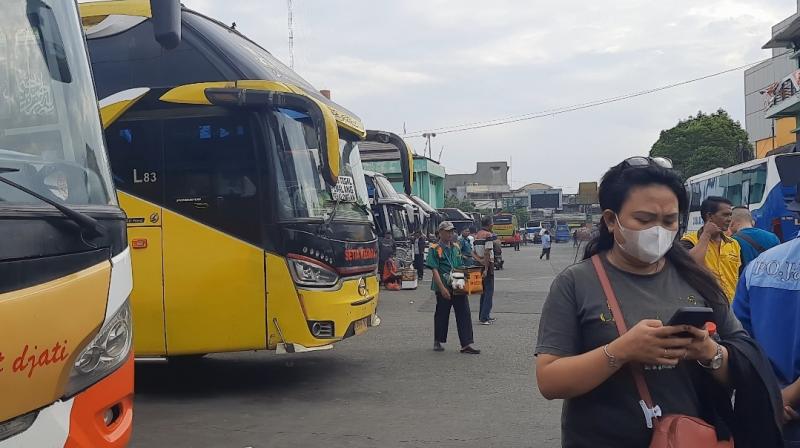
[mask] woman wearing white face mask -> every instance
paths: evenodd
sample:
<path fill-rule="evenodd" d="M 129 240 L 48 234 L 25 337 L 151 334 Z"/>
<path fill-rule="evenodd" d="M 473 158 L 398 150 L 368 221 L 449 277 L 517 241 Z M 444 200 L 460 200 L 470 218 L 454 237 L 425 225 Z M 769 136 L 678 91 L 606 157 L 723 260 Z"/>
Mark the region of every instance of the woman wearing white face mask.
<path fill-rule="evenodd" d="M 608 170 L 599 187 L 599 202 L 604 211 L 599 234 L 587 247 L 584 260 L 561 273 L 553 283 L 542 312 L 536 354 L 536 372 L 539 389 L 547 399 L 565 399 L 562 420 L 562 444 L 566 447 L 648 447 L 654 431 L 647 424 L 659 425 L 653 414 L 681 414 L 719 423 L 718 415 L 730 414 L 730 389 L 747 387 L 752 395 L 737 394 L 737 422 L 749 418 L 756 429 L 733 424 L 737 447 L 750 446 L 745 438 L 758 437 L 762 446 L 779 446 L 771 444 L 779 435 L 777 383 L 770 376 L 769 363 L 729 309 L 728 302 L 713 276 L 695 262 L 682 247 L 674 244 L 681 214 L 687 210 L 687 195 L 680 177 L 673 172 L 669 160 L 633 157 Z M 688 326 L 669 326 L 665 324 L 677 309 L 688 306 L 713 307 L 718 337 L 710 337 L 707 330 Z M 632 373 L 637 369 L 651 393 L 650 405 L 643 405 Z M 608 299 L 599 277 L 607 276 L 616 300 Z M 738 412 L 754 412 L 754 416 L 741 417 Z M 622 317 L 624 327 L 618 329 L 616 319 Z M 611 312 L 618 303 L 620 313 Z"/>

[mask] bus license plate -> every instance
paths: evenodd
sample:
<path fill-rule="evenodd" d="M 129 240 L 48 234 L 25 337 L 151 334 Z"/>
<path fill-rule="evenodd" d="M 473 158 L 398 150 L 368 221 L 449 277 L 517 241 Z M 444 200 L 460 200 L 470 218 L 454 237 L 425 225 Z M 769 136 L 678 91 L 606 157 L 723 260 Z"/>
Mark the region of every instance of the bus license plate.
<path fill-rule="evenodd" d="M 355 329 L 355 334 L 358 335 L 362 334 L 367 331 L 369 319 L 369 317 L 358 320 L 355 323 L 354 331 Z"/>

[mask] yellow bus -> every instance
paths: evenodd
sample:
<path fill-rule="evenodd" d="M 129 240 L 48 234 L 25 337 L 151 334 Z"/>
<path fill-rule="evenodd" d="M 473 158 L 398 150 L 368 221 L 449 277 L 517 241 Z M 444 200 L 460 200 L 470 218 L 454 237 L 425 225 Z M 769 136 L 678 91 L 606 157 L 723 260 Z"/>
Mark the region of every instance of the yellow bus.
<path fill-rule="evenodd" d="M 517 216 L 511 213 L 499 212 L 493 216 L 493 232 L 495 233 L 502 244 L 511 246 L 518 245 L 521 241 Z"/>
<path fill-rule="evenodd" d="M 132 288 L 131 257 L 126 236 L 125 216 L 118 204 L 111 176 L 96 97 L 77 5 L 69 0 L 5 0 L 0 18 L 0 222 L 3 239 L 0 255 L 0 418 L 0 447 L 123 447 L 129 442 L 132 424 L 133 368 L 131 314 L 128 298 Z M 162 24 L 150 31 L 159 30 L 161 40 L 168 34 Z M 165 11 L 169 11 L 169 2 L 158 0 Z M 171 11 L 178 12 L 176 1 Z"/>
<path fill-rule="evenodd" d="M 164 51 L 152 40 L 153 22 L 145 1 L 132 1 L 85 3 L 81 6 L 101 106 L 115 109 L 118 117 L 106 130 L 112 169 L 122 206 L 128 216 L 128 232 L 133 258 L 134 289 L 131 297 L 135 329 L 134 342 L 137 357 L 196 356 L 209 353 L 264 349 L 291 352 L 319 350 L 377 325 L 377 240 L 371 219 L 358 144 L 367 135 L 358 117 L 321 95 L 316 89 L 258 45 L 223 24 L 183 7 L 181 14 L 181 40 L 174 50 Z"/>

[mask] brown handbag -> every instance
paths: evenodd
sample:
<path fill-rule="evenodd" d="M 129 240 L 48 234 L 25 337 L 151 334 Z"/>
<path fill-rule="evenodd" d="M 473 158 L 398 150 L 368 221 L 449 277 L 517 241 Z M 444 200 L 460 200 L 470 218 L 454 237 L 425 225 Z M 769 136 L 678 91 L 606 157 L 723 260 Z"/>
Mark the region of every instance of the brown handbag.
<path fill-rule="evenodd" d="M 678 414 L 662 416 L 660 407 L 655 405 L 646 382 L 641 366 L 637 364 L 630 364 L 631 371 L 640 399 L 639 403 L 644 413 L 647 427 L 653 430 L 650 448 L 733 448 L 733 441 L 718 441 L 714 426 L 699 418 Z M 627 332 L 627 327 L 619 304 L 599 255 L 593 255 L 592 261 L 611 310 L 620 336 Z"/>

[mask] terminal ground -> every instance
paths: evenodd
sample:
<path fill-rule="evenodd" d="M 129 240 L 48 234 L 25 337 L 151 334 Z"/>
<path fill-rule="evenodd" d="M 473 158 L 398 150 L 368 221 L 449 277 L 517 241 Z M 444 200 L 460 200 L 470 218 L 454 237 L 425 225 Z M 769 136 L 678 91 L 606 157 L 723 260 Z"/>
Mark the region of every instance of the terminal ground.
<path fill-rule="evenodd" d="M 519 252 L 504 248 L 505 269 L 497 272 L 494 314 L 497 320 L 492 326 L 477 325 L 478 295 L 470 298 L 477 347 L 484 352 L 478 356 L 460 354 L 453 315 L 445 353 L 432 352 L 434 299 L 430 289 L 430 273 L 426 273 L 426 280 L 416 291 L 382 292 L 378 311 L 383 323 L 363 335 L 340 342 L 332 351 L 279 356 L 273 352 L 251 352 L 208 356 L 197 361 L 174 364 L 163 361 L 137 362 L 133 447 L 328 447 L 560 447 L 560 401 L 549 402 L 540 396 L 535 384 L 533 353 L 541 307 L 555 275 L 574 261 L 575 251 L 571 243 L 554 245 L 550 261 L 539 260 L 540 246 L 523 246 Z"/>

